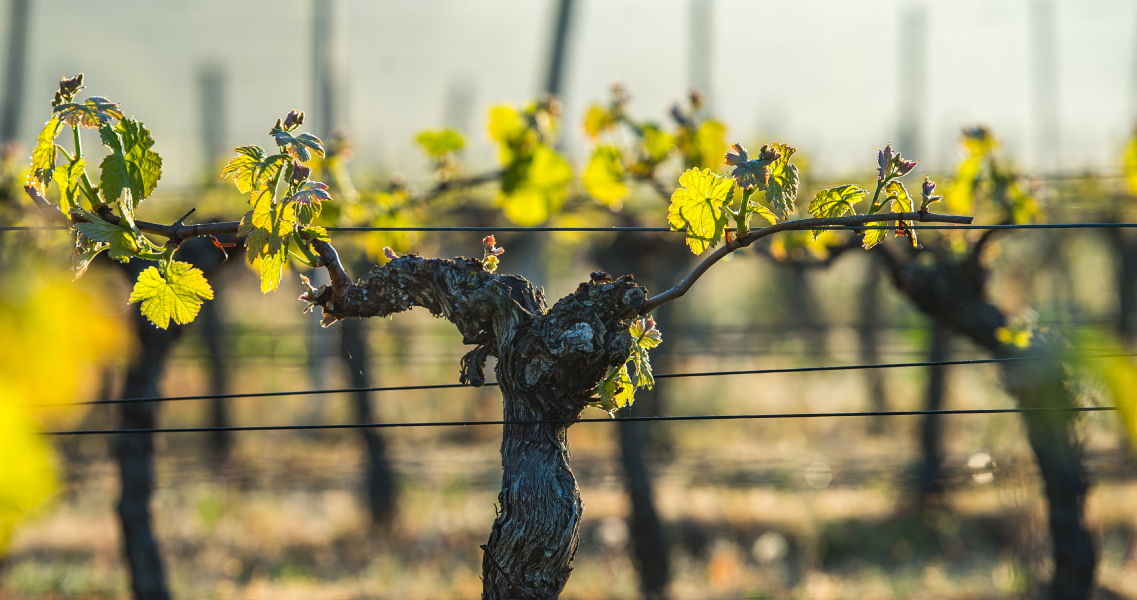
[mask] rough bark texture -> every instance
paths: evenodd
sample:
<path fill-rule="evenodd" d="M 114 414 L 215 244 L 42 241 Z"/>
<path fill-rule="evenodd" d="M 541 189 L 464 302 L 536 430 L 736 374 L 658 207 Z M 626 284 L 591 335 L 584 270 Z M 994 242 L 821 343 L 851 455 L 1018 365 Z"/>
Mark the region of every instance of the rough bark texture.
<path fill-rule="evenodd" d="M 641 593 L 646 600 L 655 600 L 667 597 L 667 587 L 670 581 L 669 542 L 654 502 L 652 475 L 644 459 L 644 453 L 652 433 L 652 424 L 648 422 L 623 421 L 617 426 L 626 488 L 630 500 L 629 521 L 629 541 L 632 558 L 640 578 Z M 620 232 L 610 246 L 596 253 L 594 258 L 604 270 L 614 273 L 641 273 L 640 283 L 652 289 L 665 289 L 673 286 L 693 256 L 680 241 L 659 234 L 638 232 Z M 662 414 L 662 401 L 658 389 L 639 391 L 628 416 L 652 416 Z M 663 335 L 672 328 L 671 305 L 667 304 L 652 313 Z M 653 365 L 657 372 L 669 372 L 666 347 L 653 353 Z"/>
<path fill-rule="evenodd" d="M 570 468 L 566 430 L 589 402 L 593 388 L 612 366 L 623 364 L 630 354 L 629 317 L 645 305 L 645 291 L 625 276 L 614 281 L 600 273 L 546 311 L 543 295 L 522 277 L 488 274 L 477 259 L 441 260 L 407 255 L 375 269 L 362 281 L 352 284 L 329 246 L 316 246 L 322 258 L 332 266 L 329 270 L 333 285 L 310 291 L 303 298 L 324 309 L 326 320 L 389 315 L 418 305 L 454 323 L 466 343 L 477 346 L 463 358 L 460 380 L 477 385 L 484 383 L 484 363 L 488 355 L 498 356 L 496 371 L 502 394 L 506 420 L 565 420 L 559 423 L 510 424 L 503 427 L 502 462 L 504 471 L 498 511 L 488 543 L 483 548 L 483 599 L 545 599 L 558 597 L 571 573 L 582 509 L 579 490 Z"/>
<path fill-rule="evenodd" d="M 137 600 L 166 600 L 170 597 L 167 587 L 159 548 L 152 529 L 150 501 L 153 490 L 153 433 L 119 433 L 114 438 L 114 449 L 121 473 L 122 494 L 117 506 L 117 510 L 122 528 L 126 557 L 130 570 L 132 595 Z M 158 395 L 158 383 L 170 352 L 182 328 L 172 324 L 168 330 L 157 329 L 138 312 L 133 312 L 133 323 L 139 342 L 138 352 L 129 366 L 123 393 L 124 398 L 154 397 Z M 121 404 L 119 429 L 147 429 L 156 427 L 157 403 L 146 402 Z M 126 269 L 139 268 L 142 261 L 133 261 Z"/>
<path fill-rule="evenodd" d="M 896 287 L 908 296 L 919 309 L 953 331 L 990 350 L 995 357 L 1029 357 L 1035 360 L 1000 363 L 1006 390 L 1025 408 L 1062 408 L 1074 405 L 1074 399 L 1065 379 L 1065 371 L 1060 361 L 1042 358 L 1061 354 L 1061 345 L 1045 339 L 1036 339 L 1029 348 L 1022 350 L 999 342 L 995 332 L 1007 322 L 1006 316 L 985 298 L 985 273 L 978 256 L 989 235 L 978 243 L 969 256 L 958 261 L 940 253 L 930 266 L 922 267 L 917 260 L 906 260 L 886 245 L 877 246 L 876 251 L 890 267 Z M 1084 521 L 1084 502 L 1089 486 L 1082 460 L 1082 450 L 1076 439 L 1074 412 L 1057 410 L 1023 413 L 1030 443 L 1042 475 L 1049 511 L 1049 524 L 1054 556 L 1054 571 L 1049 591 L 1054 599 L 1089 599 L 1093 589 L 1097 558 L 1092 539 Z"/>
<path fill-rule="evenodd" d="M 943 458 L 942 427 L 942 416 L 937 414 L 925 414 L 921 426 L 921 446 L 923 459 L 917 473 L 917 503 L 923 507 L 935 503 L 945 488 L 942 473 Z M 925 410 L 932 411 L 942 410 L 946 385 L 946 366 L 930 366 L 925 399 Z M 947 361 L 950 339 L 950 329 L 937 320 L 932 323 L 927 360 L 931 362 Z"/>
<path fill-rule="evenodd" d="M 385 441 L 376 429 L 358 429 L 366 448 L 366 495 L 368 508 L 374 524 L 387 524 L 393 516 L 396 503 L 395 477 L 386 455 Z M 342 323 L 340 346 L 341 356 L 348 366 L 351 388 L 372 388 L 369 354 L 364 320 L 350 319 Z M 376 421 L 371 402 L 371 394 L 367 392 L 354 392 L 351 396 L 354 416 L 357 423 L 372 423 Z"/>

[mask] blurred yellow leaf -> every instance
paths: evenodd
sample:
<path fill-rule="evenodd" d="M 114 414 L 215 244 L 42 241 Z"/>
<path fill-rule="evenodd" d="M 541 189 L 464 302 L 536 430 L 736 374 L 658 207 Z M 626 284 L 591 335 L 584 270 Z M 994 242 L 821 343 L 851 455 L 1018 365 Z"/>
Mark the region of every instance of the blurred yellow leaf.
<path fill-rule="evenodd" d="M 589 194 L 602 203 L 610 207 L 624 197 L 627 193 L 627 187 L 624 181 L 625 170 L 621 158 L 620 150 L 614 146 L 606 145 L 597 147 L 594 151 L 582 176 L 582 182 Z"/>
<path fill-rule="evenodd" d="M 567 194 L 567 187 L 572 179 L 572 168 L 565 159 L 547 146 L 541 145 L 535 149 L 532 159 L 508 191 L 503 190 L 498 197 L 498 202 L 509 219 L 520 226 L 535 226 L 545 221 L 560 208 Z"/>
<path fill-rule="evenodd" d="M 24 408 L 18 405 L 13 395 L 0 387 L 0 458 L 0 516 L 0 554 L 6 548 L 14 528 L 20 519 L 33 511 L 52 494 L 56 486 L 55 466 L 50 446 L 44 438 L 35 434 L 34 424 Z"/>
<path fill-rule="evenodd" d="M 615 122 L 610 111 L 596 104 L 592 104 L 588 109 L 584 118 L 583 128 L 587 136 L 594 139 L 609 130 L 614 126 Z"/>

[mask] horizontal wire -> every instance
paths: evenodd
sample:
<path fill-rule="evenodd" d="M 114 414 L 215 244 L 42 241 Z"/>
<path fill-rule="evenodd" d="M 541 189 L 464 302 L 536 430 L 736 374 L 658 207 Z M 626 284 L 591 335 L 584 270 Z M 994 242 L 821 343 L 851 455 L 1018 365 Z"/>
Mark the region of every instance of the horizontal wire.
<path fill-rule="evenodd" d="M 351 233 L 368 232 L 669 232 L 680 233 L 681 231 L 663 227 L 620 226 L 612 227 L 571 227 L 465 226 L 366 227 L 326 227 L 326 231 Z M 923 230 L 977 230 L 1010 229 L 1016 230 L 1045 229 L 1118 228 L 1136 228 L 1137 223 L 1060 223 L 1058 224 L 1001 224 L 979 225 L 913 225 L 901 228 L 895 225 L 872 225 L 817 228 L 831 230 L 893 230 L 900 229 Z M 0 226 L 0 231 L 48 231 L 69 229 L 62 226 Z"/>
<path fill-rule="evenodd" d="M 1077 356 L 1017 357 L 888 363 L 764 369 L 655 374 L 654 379 L 744 375 L 797 373 L 940 366 L 986 364 L 1022 361 L 1111 358 L 1134 357 L 1137 353 L 1111 353 Z M 87 405 L 104 405 L 215 399 L 254 398 L 307 395 L 443 389 L 464 388 L 476 388 L 470 385 L 458 383 L 454 384 L 432 384 L 378 387 L 342 388 L 272 392 L 241 393 L 111 399 L 85 401 L 66 403 L 29 405 L 35 408 Z M 485 382 L 484 387 L 499 386 L 498 381 Z"/>
<path fill-rule="evenodd" d="M 522 425 L 635 422 L 668 422 L 810 418 L 890 416 L 989 414 L 1052 412 L 1094 412 L 1119 410 L 1117 406 L 1100 406 L 1096 407 L 1037 407 L 981 409 L 961 409 L 801 413 L 784 413 L 705 415 L 562 419 L 512 420 L 486 420 L 386 423 L 246 426 L 166 428 L 44 431 L 39 434 L 47 436 L 126 434 L 133 433 L 179 433 L 312 430 L 412 428 L 493 425 Z"/>

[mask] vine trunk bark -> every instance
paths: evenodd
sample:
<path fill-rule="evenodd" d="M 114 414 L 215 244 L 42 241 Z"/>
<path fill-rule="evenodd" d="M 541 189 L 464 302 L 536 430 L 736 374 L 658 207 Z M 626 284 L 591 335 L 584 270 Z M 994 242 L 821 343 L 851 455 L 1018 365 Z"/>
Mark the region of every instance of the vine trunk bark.
<path fill-rule="evenodd" d="M 122 491 L 117 510 L 122 528 L 125 553 L 130 571 L 130 581 L 133 597 L 137 600 L 166 600 L 170 597 L 158 544 L 153 531 L 150 502 L 154 486 L 153 460 L 154 452 L 153 433 L 118 433 L 114 439 L 114 451 L 120 470 Z M 141 314 L 136 312 L 132 318 L 139 342 L 138 353 L 129 366 L 122 398 L 157 397 L 159 380 L 170 352 L 181 331 L 180 326 L 172 325 L 166 330 L 159 330 L 149 323 Z M 150 429 L 155 427 L 158 404 L 153 402 L 122 403 L 119 429 Z"/>
<path fill-rule="evenodd" d="M 373 524 L 382 525 L 390 522 L 396 507 L 396 496 L 395 477 L 387 456 L 385 440 L 376 429 L 364 428 L 358 430 L 365 445 L 366 453 L 366 496 L 368 508 Z M 347 365 L 352 388 L 372 388 L 371 365 L 364 321 L 352 318 L 342 324 L 340 347 L 341 356 Z M 351 394 L 354 417 L 357 423 L 375 423 L 375 417 L 371 402 L 371 393 L 364 391 L 358 391 Z"/>
<path fill-rule="evenodd" d="M 454 323 L 466 344 L 475 346 L 462 360 L 460 381 L 477 386 L 485 384 L 484 365 L 488 356 L 497 356 L 496 372 L 503 399 L 503 415 L 510 423 L 503 427 L 502 457 L 503 477 L 498 509 L 488 543 L 483 546 L 483 598 L 495 600 L 557 599 L 568 579 L 578 544 L 579 526 L 583 508 L 577 483 L 569 467 L 567 429 L 591 402 L 596 386 L 611 368 L 626 364 L 631 351 L 630 318 L 646 305 L 646 293 L 627 276 L 614 280 L 601 272 L 546 310 L 543 294 L 522 277 L 492 274 L 476 259 L 438 260 L 408 255 L 374 268 L 365 279 L 353 284 L 330 245 L 315 242 L 313 246 L 328 265 L 331 285 L 309 290 L 301 299 L 322 307 L 326 325 L 341 319 L 389 315 L 419 306 Z"/>
<path fill-rule="evenodd" d="M 935 260 L 925 267 L 912 256 L 906 260 L 882 243 L 873 250 L 889 265 L 895 285 L 923 312 L 954 332 L 967 337 L 999 358 L 1023 358 L 1028 360 L 1001 363 L 1004 385 L 1020 407 L 1046 409 L 1022 414 L 1029 440 L 1042 476 L 1044 493 L 1048 503 L 1048 519 L 1055 569 L 1048 589 L 1052 599 L 1083 600 L 1091 597 L 1095 578 L 1097 558 L 1092 538 L 1085 522 L 1084 506 L 1089 484 L 1083 464 L 1082 449 L 1077 440 L 1075 413 L 1064 409 L 1077 405 L 1074 392 L 1068 385 L 1063 364 L 1056 357 L 1064 351 L 1060 343 L 1038 335 L 1025 350 L 999 341 L 998 331 L 1007 325 L 1007 316 L 987 300 L 985 290 L 986 272 L 979 260 L 984 244 L 990 239 L 989 234 L 978 242 L 962 260 L 934 251 Z"/>

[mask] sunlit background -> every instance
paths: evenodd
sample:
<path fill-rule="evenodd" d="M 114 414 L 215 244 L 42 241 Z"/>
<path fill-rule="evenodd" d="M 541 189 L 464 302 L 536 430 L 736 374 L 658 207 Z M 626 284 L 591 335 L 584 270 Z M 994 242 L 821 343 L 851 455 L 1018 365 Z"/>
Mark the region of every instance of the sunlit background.
<path fill-rule="evenodd" d="M 500 167 L 486 123 L 491 105 L 520 106 L 552 91 L 564 106 L 557 144 L 575 173 L 563 207 L 538 223 L 552 226 L 666 225 L 667 203 L 649 184 L 631 184 L 622 204 L 596 201 L 580 180 L 595 144 L 582 127 L 589 106 L 606 105 L 617 80 L 631 95 L 628 114 L 672 129 L 671 108 L 687 109 L 690 89 L 703 92 L 706 117 L 726 124 L 726 139 L 754 149 L 775 140 L 794 145 L 804 175 L 799 206 L 823 187 L 854 181 L 872 190 L 878 149 L 890 142 L 948 189 L 961 178 L 961 129 L 985 124 L 1000 141 L 998 158 L 1030 194 L 1033 222 L 1136 222 L 1137 4 L 1125 1 L 879 0 L 697 0 L 143 1 L 5 0 L 0 9 L 0 136 L 5 144 L 0 226 L 45 224 L 20 190 L 27 160 L 61 78 L 84 72 L 87 94 L 106 96 L 149 127 L 164 162 L 161 183 L 139 217 L 168 223 L 197 206 L 194 222 L 237 219 L 248 207 L 219 172 L 234 146 L 268 143 L 271 124 L 293 108 L 306 111 L 305 128 L 326 139 L 337 129 L 355 146 L 345 165 L 363 206 L 387 207 L 399 193 L 432 189 L 437 166 L 414 140 L 421 130 L 451 127 L 465 136 L 460 173 L 474 176 Z M 575 424 L 569 435 L 585 508 L 580 548 L 564 598 L 1014 598 L 1040 595 L 1055 570 L 1041 478 L 1019 414 L 949 416 L 940 419 L 943 493 L 927 507 L 916 492 L 927 439 L 919 416 L 652 424 L 632 443 L 609 423 Z M 173 598 L 475 598 L 501 478 L 499 426 L 382 430 L 372 437 L 349 431 L 160 434 L 155 437 L 153 525 Z M 112 435 L 34 437 L 29 432 L 121 427 L 119 408 L 67 403 L 122 397 L 148 326 L 126 302 L 133 280 L 108 259 L 71 284 L 71 238 L 62 232 L 0 230 L 0 598 L 131 598 L 130 575 L 116 508 L 121 484 Z M 658 374 L 989 357 L 990 353 L 958 334 L 936 347 L 932 321 L 903 296 L 873 253 L 834 250 L 845 238 L 786 237 L 750 248 L 718 266 L 661 321 L 664 343 L 652 354 Z M 218 297 L 179 337 L 153 385 L 161 396 L 358 388 L 351 348 L 363 348 L 369 386 L 455 383 L 464 347 L 454 327 L 421 311 L 366 323 L 349 349 L 340 324 L 325 330 L 295 297 L 303 291 L 296 265 L 285 270 L 280 292 L 264 295 L 238 247 L 224 264 L 209 244 L 209 278 Z M 1071 349 L 1097 352 L 1137 347 L 1137 240 L 1130 229 L 1007 231 L 981 253 L 991 302 L 1024 330 L 1060 332 Z M 643 414 L 679 415 L 924 409 L 934 388 L 927 368 L 665 379 L 641 403 Z M 501 419 L 501 395 L 485 389 L 378 392 L 358 403 L 343 393 L 163 403 L 155 424 L 166 427 Z M 1076 429 L 1091 487 L 1084 514 L 1098 550 L 1097 598 L 1137 598 L 1137 469 L 1132 438 L 1117 413 L 1080 414 Z M 555 300 L 630 251 L 614 233 L 500 234 L 503 272 L 525 274 Z M 397 214 L 364 219 L 343 208 L 339 225 L 518 225 L 499 209 L 493 184 L 453 193 Z M 382 247 L 443 257 L 481 253 L 480 233 L 334 234 L 354 277 L 383 256 Z M 998 365 L 948 366 L 941 388 L 943 408 L 1012 408 Z M 663 587 L 649 585 L 633 548 L 632 498 L 638 475 L 646 477 L 668 566 Z M 661 232 L 636 239 L 652 249 L 627 269 L 656 289 L 694 264 L 678 236 Z M 1133 404 L 1131 360 L 1121 359 L 1124 376 L 1080 375 L 1071 395 L 1083 406 Z M 375 524 L 366 489 L 378 455 L 395 502 Z M 979 234 L 949 238 L 921 232 L 923 242 L 949 253 L 976 242 Z M 674 190 L 682 162 L 674 150 L 658 175 L 664 191 Z M 994 208 L 976 202 L 977 222 L 994 223 Z M 83 144 L 98 157 L 98 132 L 84 131 Z M 331 204 L 349 204 L 341 181 Z"/>

